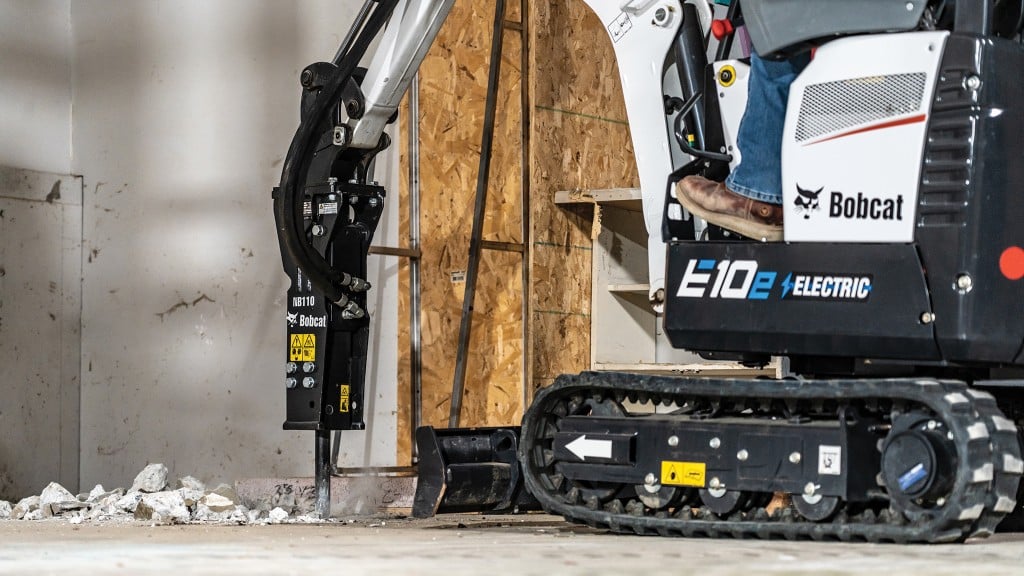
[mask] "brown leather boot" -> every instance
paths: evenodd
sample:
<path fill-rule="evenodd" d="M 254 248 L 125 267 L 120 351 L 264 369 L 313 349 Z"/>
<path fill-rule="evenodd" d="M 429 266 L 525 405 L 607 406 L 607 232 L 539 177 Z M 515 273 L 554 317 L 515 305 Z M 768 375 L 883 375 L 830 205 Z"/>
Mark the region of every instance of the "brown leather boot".
<path fill-rule="evenodd" d="M 783 206 L 759 201 L 739 195 L 729 190 L 724 183 L 712 181 L 700 176 L 689 176 L 677 183 L 676 196 L 680 203 L 691 212 L 709 223 L 717 225 L 750 238 L 766 241 L 783 241 Z"/>

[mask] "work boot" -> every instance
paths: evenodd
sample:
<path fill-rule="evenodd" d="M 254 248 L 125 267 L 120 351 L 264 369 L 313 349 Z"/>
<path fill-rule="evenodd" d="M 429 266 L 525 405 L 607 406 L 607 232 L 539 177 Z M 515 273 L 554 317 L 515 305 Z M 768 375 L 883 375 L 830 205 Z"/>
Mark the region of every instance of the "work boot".
<path fill-rule="evenodd" d="M 754 200 L 730 191 L 724 183 L 713 181 L 700 176 L 687 176 L 677 184 L 676 195 L 679 202 L 692 213 L 708 222 L 753 239 L 768 241 L 783 241 L 783 206 Z"/>

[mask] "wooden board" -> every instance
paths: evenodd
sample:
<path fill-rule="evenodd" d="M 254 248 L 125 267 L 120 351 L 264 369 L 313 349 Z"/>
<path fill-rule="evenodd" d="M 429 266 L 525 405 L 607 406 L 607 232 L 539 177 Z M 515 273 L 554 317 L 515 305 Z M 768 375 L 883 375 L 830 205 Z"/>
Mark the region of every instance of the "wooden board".
<path fill-rule="evenodd" d="M 530 308 L 529 350 L 522 348 L 522 286 L 519 254 L 485 252 L 480 272 L 461 425 L 469 426 L 518 424 L 523 411 L 523 395 L 553 381 L 559 374 L 584 370 L 590 366 L 591 277 L 593 205 L 556 205 L 555 191 L 638 187 L 638 180 L 614 54 L 605 29 L 581 0 L 530 1 L 529 15 L 530 149 L 530 285 L 526 290 Z M 486 88 L 493 4 L 457 2 L 420 70 L 420 130 L 421 162 L 423 424 L 445 425 L 448 414 L 464 285 L 452 275 L 466 269 Z M 517 31 L 506 29 L 496 135 L 484 239 L 521 243 L 522 111 L 520 107 L 520 42 Z M 407 265 L 400 271 L 399 462 L 409 461 L 409 389 Z M 530 390 L 523 391 L 523 352 L 530 352 Z M 518 2 L 512 0 L 505 20 L 519 21 Z M 407 169 L 405 133 L 401 140 L 403 175 Z M 400 201 L 405 205 L 408 190 L 403 186 Z M 403 235 L 409 230 L 406 216 L 402 218 Z"/>
<path fill-rule="evenodd" d="M 457 2 L 420 69 L 420 114 L 421 226 L 422 424 L 444 427 L 448 421 L 479 166 L 494 13 L 491 3 Z M 517 253 L 484 251 L 480 266 L 461 422 L 462 427 L 517 423 L 522 414 L 522 256 Z M 518 31 L 506 29 L 503 35 L 503 54 L 483 239 L 493 241 L 522 243 L 521 88 L 521 41 Z M 408 267 L 403 265 L 400 281 L 402 324 L 399 346 L 399 399 L 410 398 L 408 311 Z M 400 402 L 398 463 L 410 461 L 409 402 Z M 407 140 L 403 134 L 401 167 L 407 172 Z M 510 3 L 505 20 L 518 20 L 519 11 Z M 407 186 L 403 186 L 400 202 L 407 203 Z M 401 228 L 407 234 L 408 222 L 405 216 Z"/>
<path fill-rule="evenodd" d="M 530 57 L 531 115 L 532 260 L 530 294 L 532 315 L 533 389 L 549 384 L 559 375 L 590 368 L 591 274 L 593 207 L 556 205 L 555 194 L 561 190 L 582 190 L 636 187 L 638 182 L 620 83 L 612 46 L 603 25 L 581 0 L 559 0 L 530 3 L 531 52 Z"/>

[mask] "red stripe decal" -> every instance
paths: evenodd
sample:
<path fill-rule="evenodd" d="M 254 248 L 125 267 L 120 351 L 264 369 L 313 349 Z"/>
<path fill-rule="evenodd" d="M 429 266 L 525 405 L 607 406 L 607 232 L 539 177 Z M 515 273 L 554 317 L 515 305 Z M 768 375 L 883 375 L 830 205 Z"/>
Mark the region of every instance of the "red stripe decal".
<path fill-rule="evenodd" d="M 805 144 L 805 146 L 809 146 L 849 136 L 877 130 L 923 122 L 926 120 L 926 114 L 920 114 L 920 115 L 887 122 L 861 128 Z"/>

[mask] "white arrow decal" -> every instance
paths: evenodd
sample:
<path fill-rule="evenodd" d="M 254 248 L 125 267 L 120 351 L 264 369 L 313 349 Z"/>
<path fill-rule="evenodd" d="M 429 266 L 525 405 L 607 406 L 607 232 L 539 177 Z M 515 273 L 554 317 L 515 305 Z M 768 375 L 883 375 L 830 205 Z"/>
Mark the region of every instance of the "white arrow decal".
<path fill-rule="evenodd" d="M 613 442 L 610 440 L 589 440 L 585 434 L 580 437 L 566 444 L 566 448 L 579 458 L 585 461 L 587 457 L 594 457 L 611 459 L 612 455 L 612 446 Z"/>

